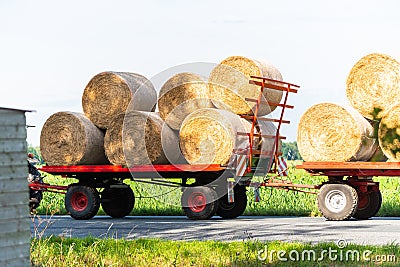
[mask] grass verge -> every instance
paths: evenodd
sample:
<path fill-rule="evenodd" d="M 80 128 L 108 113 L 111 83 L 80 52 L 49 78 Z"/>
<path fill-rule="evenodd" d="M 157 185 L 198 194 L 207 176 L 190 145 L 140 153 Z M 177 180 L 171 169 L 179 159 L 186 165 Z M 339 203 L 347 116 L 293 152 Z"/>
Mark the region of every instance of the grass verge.
<path fill-rule="evenodd" d="M 32 239 L 31 250 L 31 258 L 32 266 L 137 266 L 273 266 L 373 266 L 377 264 L 384 266 L 397 266 L 400 262 L 400 246 L 395 244 L 380 246 L 347 245 L 346 247 L 339 247 L 334 243 L 307 244 L 301 243 L 286 243 L 277 241 L 269 242 L 248 241 L 242 242 L 196 241 L 170 241 L 154 239 L 138 239 L 134 240 L 86 238 L 82 239 L 50 237 L 42 239 Z"/>

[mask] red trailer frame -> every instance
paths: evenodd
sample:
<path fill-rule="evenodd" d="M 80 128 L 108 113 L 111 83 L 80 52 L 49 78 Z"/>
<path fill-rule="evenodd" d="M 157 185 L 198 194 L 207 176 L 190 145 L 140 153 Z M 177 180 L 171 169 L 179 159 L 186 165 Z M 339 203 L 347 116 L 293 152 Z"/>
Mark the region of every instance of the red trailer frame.
<path fill-rule="evenodd" d="M 172 173 L 174 177 L 182 177 L 189 176 L 193 173 L 205 174 L 209 172 L 218 173 L 222 172 L 227 169 L 217 164 L 203 165 L 196 165 L 180 164 L 174 165 L 168 164 L 170 165 L 144 165 L 132 167 L 130 168 L 122 166 L 106 165 L 91 165 L 69 166 L 42 166 L 39 170 L 56 175 L 59 175 L 69 177 L 82 177 L 88 175 L 93 176 L 93 175 L 104 178 L 126 178 L 132 176 L 139 178 L 155 178 L 164 175 L 168 176 Z"/>
<path fill-rule="evenodd" d="M 381 206 L 382 200 L 378 182 L 373 181 L 373 177 L 384 176 L 400 176 L 400 162 L 305 162 L 295 167 L 298 169 L 303 169 L 312 175 L 328 177 L 328 181 L 318 186 L 320 190 L 317 198 L 319 209 L 324 216 L 331 220 L 341 220 L 348 219 L 353 216 L 357 219 L 367 219 L 375 215 L 379 210 Z M 348 205 L 344 204 L 351 203 Z"/>
<path fill-rule="evenodd" d="M 400 176 L 400 162 L 305 162 L 295 167 L 306 170 L 308 172 L 315 175 L 322 175 L 330 177 L 336 177 L 355 176 L 359 177 L 382 176 Z"/>
<path fill-rule="evenodd" d="M 252 122 L 251 131 L 247 133 L 237 132 L 237 136 L 248 136 L 249 144 L 247 148 L 233 151 L 235 159 L 232 166 L 208 165 L 148 165 L 129 168 L 121 166 L 104 165 L 94 166 L 43 166 L 39 170 L 48 173 L 65 177 L 77 178 L 80 182 L 66 186 L 33 183 L 29 187 L 45 191 L 65 193 L 66 208 L 74 219 L 89 219 L 97 213 L 101 202 L 104 212 L 113 217 L 123 217 L 129 214 L 133 207 L 134 199 L 133 193 L 129 186 L 122 182 L 127 178 L 139 182 L 143 182 L 161 185 L 182 187 L 183 192 L 181 201 L 184 212 L 191 219 L 207 219 L 217 214 L 224 218 L 234 218 L 242 214 L 247 205 L 246 186 L 254 187 L 256 197 L 260 187 L 271 187 L 292 190 L 303 191 L 299 188 L 317 189 L 319 186 L 309 185 L 297 185 L 277 178 L 287 170 L 279 170 L 279 159 L 282 155 L 279 151 L 279 141 L 286 138 L 280 135 L 282 124 L 287 124 L 291 122 L 283 119 L 285 110 L 294 107 L 287 104 L 289 93 L 297 93 L 298 85 L 256 76 L 252 76 L 249 82 L 260 87 L 259 97 L 255 99 L 246 98 L 246 101 L 256 103 L 252 115 L 241 115 Z M 262 138 L 271 138 L 275 141 L 272 151 L 261 151 L 253 148 L 253 142 L 255 137 Z M 259 106 L 264 104 L 281 108 L 278 118 L 258 117 Z M 260 121 L 268 121 L 276 124 L 277 130 L 275 135 L 265 135 L 261 133 L 254 133 Z M 283 103 L 275 103 L 268 101 L 264 98 L 264 89 L 283 91 Z M 266 177 L 263 182 L 252 182 L 252 175 L 262 175 Z M 162 178 L 177 178 L 182 179 L 182 183 L 172 182 Z M 257 159 L 262 162 L 261 166 L 253 166 Z M 189 178 L 195 178 L 195 183 L 187 184 Z M 218 198 L 217 191 L 222 191 L 222 198 Z M 95 188 L 102 188 L 101 193 Z"/>

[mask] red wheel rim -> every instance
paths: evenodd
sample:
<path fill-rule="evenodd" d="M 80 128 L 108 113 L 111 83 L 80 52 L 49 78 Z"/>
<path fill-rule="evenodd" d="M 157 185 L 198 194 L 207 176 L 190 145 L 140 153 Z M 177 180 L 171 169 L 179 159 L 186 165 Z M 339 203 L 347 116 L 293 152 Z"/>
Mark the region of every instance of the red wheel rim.
<path fill-rule="evenodd" d="M 202 211 L 206 208 L 206 196 L 201 192 L 194 192 L 192 193 L 191 193 L 188 199 L 188 205 L 190 209 L 194 212 L 198 213 Z"/>
<path fill-rule="evenodd" d="M 77 192 L 73 194 L 71 198 L 71 205 L 74 210 L 78 211 L 82 211 L 86 209 L 88 205 L 88 199 L 86 195 L 84 193 L 80 192 Z"/>
<path fill-rule="evenodd" d="M 362 193 L 364 194 L 359 194 L 359 199 L 358 208 L 361 209 L 365 208 L 369 203 L 369 201 L 367 193 Z"/>

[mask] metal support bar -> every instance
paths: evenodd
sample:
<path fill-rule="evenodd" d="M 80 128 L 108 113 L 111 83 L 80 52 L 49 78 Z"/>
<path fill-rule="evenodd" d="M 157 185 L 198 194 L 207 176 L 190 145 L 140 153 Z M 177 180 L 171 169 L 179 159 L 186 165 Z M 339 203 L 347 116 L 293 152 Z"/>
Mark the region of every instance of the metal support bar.
<path fill-rule="evenodd" d="M 294 184 L 288 181 L 283 181 L 273 182 L 267 181 L 269 182 L 261 182 L 263 183 L 257 182 L 252 182 L 248 185 L 251 187 L 257 188 L 264 187 L 271 187 L 275 188 L 280 189 L 295 191 L 307 193 L 316 194 L 316 192 L 301 190 L 298 188 L 307 189 L 318 189 L 323 185 L 316 185 L 298 184 Z"/>
<path fill-rule="evenodd" d="M 31 183 L 27 186 L 33 190 L 38 190 L 49 191 L 52 190 L 50 189 L 57 190 L 67 191 L 68 187 L 69 186 L 61 186 L 46 184 L 35 183 Z"/>
<path fill-rule="evenodd" d="M 132 181 L 144 183 L 151 184 L 167 186 L 172 187 L 180 187 L 182 186 L 178 183 L 171 182 L 155 181 L 148 181 L 136 179 L 132 179 Z"/>
<path fill-rule="evenodd" d="M 47 189 L 43 192 L 57 193 L 62 194 L 66 194 L 66 191 L 62 191 L 49 189 Z"/>

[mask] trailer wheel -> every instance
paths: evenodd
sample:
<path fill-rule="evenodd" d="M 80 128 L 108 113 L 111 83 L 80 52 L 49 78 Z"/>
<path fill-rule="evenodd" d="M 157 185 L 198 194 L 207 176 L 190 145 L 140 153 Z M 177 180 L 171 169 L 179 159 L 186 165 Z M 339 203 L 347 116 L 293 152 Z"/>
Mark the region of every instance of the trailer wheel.
<path fill-rule="evenodd" d="M 100 205 L 100 200 L 98 192 L 95 188 L 87 186 L 81 185 L 73 185 L 68 188 L 65 198 L 65 209 L 69 212 L 71 217 L 78 220 L 82 220 L 89 219 L 96 215 L 99 209 Z"/>
<path fill-rule="evenodd" d="M 135 203 L 135 199 L 134 194 L 131 188 L 127 186 L 127 188 L 105 188 L 101 194 L 101 204 L 103 209 L 106 214 L 114 218 L 122 218 L 126 216 L 131 212 L 133 208 Z"/>
<path fill-rule="evenodd" d="M 183 210 L 185 214 L 189 219 L 196 220 L 202 220 L 209 219 L 214 216 L 218 207 L 217 195 L 213 188 L 202 186 L 197 186 L 195 187 L 190 187 L 185 189 L 182 195 L 181 199 L 181 203 Z"/>
<path fill-rule="evenodd" d="M 317 197 L 317 202 L 319 210 L 323 215 L 326 219 L 338 221 L 343 220 L 347 220 L 353 216 L 357 210 L 358 204 L 358 196 L 356 190 L 352 187 L 348 185 L 344 184 L 326 184 L 321 187 Z"/>
<path fill-rule="evenodd" d="M 243 186 L 236 185 L 234 188 L 234 202 L 229 204 L 228 200 L 228 196 L 227 194 L 222 197 L 218 202 L 219 202 L 218 208 L 216 214 L 221 217 L 227 219 L 232 219 L 242 215 L 245 210 L 247 205 L 247 201 L 246 188 L 247 187 Z"/>
<path fill-rule="evenodd" d="M 359 193 L 358 195 L 359 201 L 358 208 L 356 212 L 353 216 L 354 218 L 362 220 L 371 218 L 372 217 L 376 215 L 380 208 L 382 203 L 382 196 L 380 191 L 369 191 L 371 192 L 363 193 Z"/>

